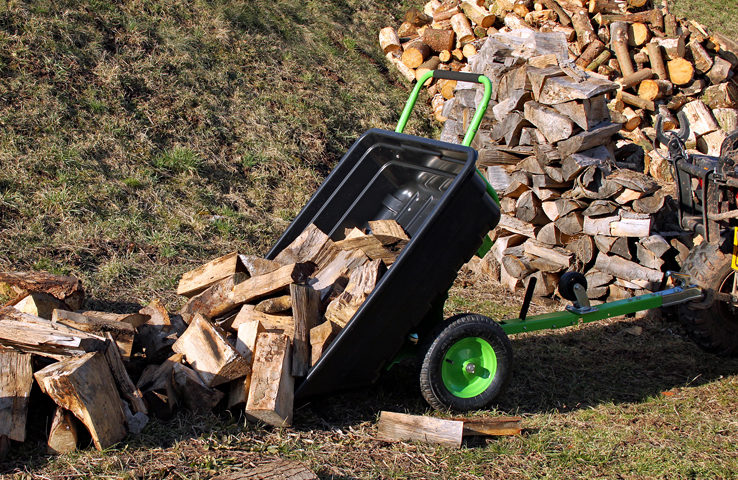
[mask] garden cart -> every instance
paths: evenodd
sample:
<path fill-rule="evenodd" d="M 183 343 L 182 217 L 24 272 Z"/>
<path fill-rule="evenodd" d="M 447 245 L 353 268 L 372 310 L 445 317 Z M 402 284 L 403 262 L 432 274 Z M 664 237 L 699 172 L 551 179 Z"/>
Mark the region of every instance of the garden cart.
<path fill-rule="evenodd" d="M 477 152 L 470 147 L 491 96 L 491 83 L 486 76 L 462 72 L 430 71 L 419 80 L 409 98 L 394 132 L 371 128 L 355 142 L 266 256 L 272 259 L 312 223 L 335 240 L 343 239 L 345 228 L 365 228 L 371 220 L 392 219 L 400 223 L 411 239 L 349 322 L 295 390 L 296 401 L 373 383 L 407 345 L 422 351 L 420 382 L 422 394 L 432 407 L 467 410 L 485 407 L 502 391 L 511 374 L 512 350 L 508 335 L 550 328 L 559 328 L 704 298 L 703 292 L 682 276 L 670 275 L 678 284 L 664 291 L 590 307 L 584 277 L 574 272 L 563 275 L 559 288 L 562 295 L 575 303 L 565 311 L 526 317 L 533 289 L 530 283 L 519 318 L 497 321 L 478 314 L 462 314 L 443 320 L 443 305 L 460 268 L 476 253 L 483 255 L 492 246 L 486 234 L 496 226 L 500 217 L 498 196 L 476 168 Z M 485 91 L 461 145 L 402 134 L 422 85 L 431 78 L 481 83 Z"/>

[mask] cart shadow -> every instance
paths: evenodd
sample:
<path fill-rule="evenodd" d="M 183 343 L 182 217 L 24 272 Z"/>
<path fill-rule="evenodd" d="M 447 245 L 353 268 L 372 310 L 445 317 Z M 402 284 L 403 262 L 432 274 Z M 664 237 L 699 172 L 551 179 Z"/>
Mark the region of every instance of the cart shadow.
<path fill-rule="evenodd" d="M 738 358 L 727 358 L 705 353 L 688 340 L 680 326 L 654 315 L 639 319 L 622 318 L 562 331 L 552 331 L 521 335 L 511 338 L 514 355 L 514 368 L 509 386 L 493 407 L 508 414 L 528 414 L 577 410 L 605 403 L 625 403 L 638 402 L 675 388 L 696 387 L 738 373 Z M 343 394 L 328 401 L 313 402 L 306 417 L 324 427 L 343 428 L 364 421 L 375 421 L 381 409 L 422 415 L 430 410 L 419 393 L 416 368 L 397 368 L 386 373 L 375 387 Z M 301 418 L 295 425 L 301 425 Z"/>

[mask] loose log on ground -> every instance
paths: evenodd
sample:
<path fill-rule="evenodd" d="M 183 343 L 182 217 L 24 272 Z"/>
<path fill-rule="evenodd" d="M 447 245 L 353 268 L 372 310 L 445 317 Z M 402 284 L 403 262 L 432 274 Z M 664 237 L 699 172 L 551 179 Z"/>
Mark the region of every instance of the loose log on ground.
<path fill-rule="evenodd" d="M 291 343 L 288 336 L 271 333 L 263 333 L 258 336 L 254 358 L 251 384 L 245 411 L 249 415 L 267 424 L 279 427 L 290 426 L 292 422 L 294 395 L 294 379 L 291 374 Z"/>
<path fill-rule="evenodd" d="M 522 429 L 520 424 L 522 417 L 495 417 L 491 418 L 481 417 L 475 417 L 473 418 L 454 418 L 450 420 L 462 421 L 464 423 L 463 436 L 492 436 L 517 435 L 521 433 Z"/>
<path fill-rule="evenodd" d="M 31 360 L 31 355 L 10 350 L 0 350 L 0 437 L 6 437 L 13 441 L 24 442 L 26 435 L 26 424 L 30 394 L 33 381 L 33 376 Z"/>
<path fill-rule="evenodd" d="M 231 345 L 224 332 L 199 314 L 194 317 L 193 321 L 187 329 L 173 345 L 172 350 L 185 356 L 187 361 L 203 380 L 206 385 L 210 387 L 225 383 L 248 374 L 249 368 L 245 358 L 238 353 Z"/>
<path fill-rule="evenodd" d="M 399 441 L 419 441 L 439 444 L 449 447 L 457 448 L 461 446 L 464 425 L 464 421 L 447 420 L 425 416 L 410 415 L 392 412 L 382 411 L 380 415 L 377 439 L 384 441 L 392 442 Z"/>
<path fill-rule="evenodd" d="M 398 35 L 394 28 L 390 27 L 385 27 L 380 30 L 379 35 L 379 40 L 380 46 L 385 54 L 386 53 L 399 52 L 401 49 L 400 40 Z"/>
<path fill-rule="evenodd" d="M 79 357 L 62 360 L 36 372 L 34 376 L 43 392 L 47 394 L 60 406 L 72 412 L 87 428 L 97 449 L 102 450 L 122 440 L 126 436 L 125 418 L 115 384 L 103 354 L 92 352 Z"/>
<path fill-rule="evenodd" d="M 70 309 L 75 310 L 80 309 L 83 305 L 85 296 L 81 281 L 75 277 L 71 276 L 56 275 L 44 272 L 0 272 L 0 283 L 7 284 L 27 292 L 40 292 L 47 293 L 66 303 Z"/>
<path fill-rule="evenodd" d="M 266 463 L 262 463 L 255 467 L 235 472 L 215 476 L 210 480 L 316 480 L 319 478 L 302 463 L 294 460 L 271 460 Z"/>

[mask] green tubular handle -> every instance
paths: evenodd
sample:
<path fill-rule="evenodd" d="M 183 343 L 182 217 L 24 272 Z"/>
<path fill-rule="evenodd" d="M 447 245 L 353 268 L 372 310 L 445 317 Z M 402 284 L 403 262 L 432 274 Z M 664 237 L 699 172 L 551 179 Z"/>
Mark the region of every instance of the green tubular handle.
<path fill-rule="evenodd" d="M 476 134 L 487 109 L 491 96 L 492 87 L 490 80 L 486 76 L 472 73 L 440 70 L 428 71 L 419 79 L 406 103 L 395 131 L 399 134 L 403 132 L 409 118 L 415 105 L 420 91 L 426 81 L 431 78 L 463 81 L 473 83 L 479 83 L 484 85 L 484 95 L 469 126 L 462 143 L 465 146 L 470 146 Z"/>
<path fill-rule="evenodd" d="M 407 101 L 397 125 L 395 132 L 399 133 L 403 132 L 415 105 L 420 91 L 427 80 L 431 78 L 442 79 L 479 83 L 484 86 L 483 98 L 478 106 L 462 142 L 464 146 L 470 147 L 487 109 L 491 97 L 492 87 L 491 82 L 487 76 L 472 73 L 441 70 L 434 70 L 427 72 L 418 80 Z M 483 174 L 477 170 L 477 174 L 484 180 L 487 192 L 497 205 L 501 205 L 496 191 L 487 181 Z M 482 245 L 477 253 L 478 257 L 482 257 L 491 249 L 493 242 L 486 235 Z"/>

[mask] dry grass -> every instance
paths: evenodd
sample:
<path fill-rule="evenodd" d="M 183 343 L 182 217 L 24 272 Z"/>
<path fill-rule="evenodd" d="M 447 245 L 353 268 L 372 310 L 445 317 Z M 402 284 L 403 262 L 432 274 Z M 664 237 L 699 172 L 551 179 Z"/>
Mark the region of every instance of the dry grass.
<path fill-rule="evenodd" d="M 93 299 L 87 307 L 126 311 L 159 296 L 176 308 L 175 281 L 184 270 L 229 250 L 263 254 L 355 138 L 368 127 L 392 128 L 409 90 L 386 65 L 374 42 L 377 29 L 396 22 L 407 5 L 401 2 L 345 0 L 168 1 L 141 0 L 80 2 L 0 1 L 0 269 L 42 269 L 81 276 Z M 735 478 L 738 471 L 738 361 L 705 355 L 684 338 L 678 326 L 658 318 L 618 319 L 579 327 L 516 336 L 512 341 L 516 357 L 513 383 L 493 410 L 475 415 L 521 414 L 527 427 L 523 436 L 469 442 L 459 451 L 419 444 L 388 444 L 374 440 L 376 416 L 381 409 L 434 415 L 420 398 L 413 369 L 395 368 L 374 387 L 298 408 L 294 428 L 280 431 L 249 425 L 227 414 L 199 416 L 181 413 L 169 422 L 153 421 L 144 432 L 105 452 L 90 450 L 56 457 L 44 455 L 45 423 L 41 415 L 32 417 L 29 442 L 14 449 L 0 471 L 19 478 L 203 478 L 279 456 L 303 460 L 323 478 Z M 515 315 L 521 300 L 492 285 L 461 277 L 447 305 L 448 312 L 473 311 L 496 317 Z M 677 13 L 701 11 L 700 20 L 735 36 L 735 3 L 672 1 Z M 434 127 L 425 119 L 411 123 L 415 133 L 432 137 Z M 631 335 L 633 325 L 643 327 L 642 335 Z M 536 304 L 533 313 L 555 307 Z"/>
<path fill-rule="evenodd" d="M 525 432 L 520 436 L 467 441 L 460 450 L 415 443 L 390 444 L 374 440 L 378 411 L 385 410 L 444 416 L 449 413 L 430 411 L 420 396 L 413 368 L 397 367 L 386 374 L 375 388 L 350 392 L 297 408 L 294 428 L 280 430 L 248 425 L 228 414 L 199 416 L 182 413 L 169 422 L 152 422 L 141 435 L 129 437 L 124 444 L 101 453 L 91 450 L 55 457 L 42 455 L 43 438 L 38 431 L 16 458 L 0 468 L 17 478 L 113 477 L 118 478 L 206 478 L 214 474 L 244 468 L 279 456 L 303 461 L 324 479 L 427 478 L 532 478 L 725 478 L 735 478 L 738 471 L 738 359 L 726 359 L 704 354 L 684 338 L 679 327 L 656 316 L 635 319 L 615 319 L 577 327 L 514 336 L 515 366 L 511 386 L 492 410 L 471 415 L 517 414 L 524 417 Z M 492 283 L 472 282 L 463 274 L 452 291 L 452 302 L 481 308 L 480 312 L 492 316 L 516 311 L 521 297 L 508 295 Z M 552 308 L 535 303 L 533 310 L 539 312 Z M 633 335 L 634 325 L 642 328 L 641 335 Z M 493 310 L 482 307 L 488 301 Z"/>

